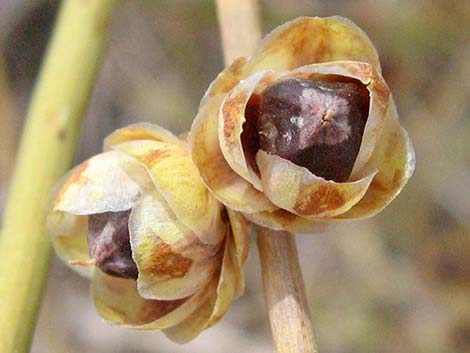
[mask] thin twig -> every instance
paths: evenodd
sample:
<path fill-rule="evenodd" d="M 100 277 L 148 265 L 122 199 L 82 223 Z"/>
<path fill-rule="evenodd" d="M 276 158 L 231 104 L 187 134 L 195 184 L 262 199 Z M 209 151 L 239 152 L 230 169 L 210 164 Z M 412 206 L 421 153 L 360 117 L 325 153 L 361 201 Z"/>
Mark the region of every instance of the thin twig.
<path fill-rule="evenodd" d="M 264 292 L 269 316 L 273 339 L 279 353 L 313 353 L 317 351 L 313 329 L 306 300 L 303 280 L 298 258 L 294 235 L 287 232 L 274 231 L 259 227 L 258 232 L 258 243 L 263 279 Z"/>
<path fill-rule="evenodd" d="M 278 232 L 259 227 L 258 245 L 261 262 L 265 298 L 274 342 L 278 353 L 317 353 L 316 345 L 306 300 L 302 276 L 299 264 L 295 242 L 294 235 L 286 232 Z M 250 55 L 256 47 L 260 39 L 260 29 L 257 0 L 217 0 L 219 24 L 222 35 L 225 62 L 227 66 L 237 57 Z"/>
<path fill-rule="evenodd" d="M 222 40 L 225 64 L 229 65 L 238 57 L 250 55 L 254 50 L 258 44 L 261 38 L 258 1 L 256 0 L 217 0 L 217 10 Z"/>
<path fill-rule="evenodd" d="M 50 243 L 45 227 L 45 220 L 51 188 L 70 166 L 73 158 L 82 118 L 88 103 L 103 49 L 113 7 L 116 0 L 85 1 L 79 0 L 68 0 L 63 3 L 54 35 L 34 92 L 21 142 L 15 171 L 12 177 L 12 183 L 3 218 L 3 228 L 0 239 L 0 350 L 4 353 L 19 353 L 28 352 L 46 279 L 50 256 Z"/>

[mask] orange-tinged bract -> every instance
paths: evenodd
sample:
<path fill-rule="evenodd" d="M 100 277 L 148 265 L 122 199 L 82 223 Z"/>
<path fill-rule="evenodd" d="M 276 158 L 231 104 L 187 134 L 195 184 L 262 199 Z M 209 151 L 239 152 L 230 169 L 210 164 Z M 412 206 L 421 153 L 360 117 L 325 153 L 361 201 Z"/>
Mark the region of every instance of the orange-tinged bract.
<path fill-rule="evenodd" d="M 191 128 L 190 143 L 192 158 L 207 186 L 218 200 L 228 207 L 244 214 L 250 221 L 272 229 L 299 232 L 311 232 L 320 228 L 327 221 L 367 218 L 380 211 L 396 197 L 413 173 L 415 161 L 413 148 L 406 132 L 400 125 L 395 105 L 386 83 L 382 77 L 378 55 L 372 43 L 362 30 L 348 20 L 340 17 L 321 18 L 301 17 L 280 26 L 266 36 L 255 53 L 250 57 L 238 59 L 220 74 L 210 86 L 201 102 L 200 110 Z M 369 93 L 368 112 L 358 151 L 354 152 L 354 161 L 341 181 L 327 180 L 308 169 L 278 155 L 259 148 L 259 134 L 270 134 L 272 125 L 263 131 L 256 131 L 259 114 L 257 103 L 266 89 L 285 80 L 339 82 L 354 82 L 354 86 L 362 85 Z M 325 120 L 336 119 L 332 108 L 325 116 Z M 276 112 L 288 111 L 282 100 Z M 291 124 L 297 123 L 305 116 L 292 116 Z M 325 110 L 330 104 L 327 100 L 323 102 Z M 306 89 L 302 94 L 313 94 Z M 327 158 L 315 155 L 311 158 Z M 289 140 L 290 136 L 280 136 Z"/>
<path fill-rule="evenodd" d="M 93 299 L 100 316 L 113 323 L 134 329 L 160 329 L 175 342 L 187 342 L 218 321 L 228 309 L 232 300 L 242 294 L 244 287 L 243 270 L 248 251 L 248 223 L 241 214 L 225 209 L 208 191 L 191 159 L 187 145 L 171 133 L 152 124 L 137 124 L 115 131 L 105 141 L 105 152 L 91 158 L 72 170 L 60 187 L 48 220 L 54 247 L 59 257 L 81 274 L 91 278 Z M 127 275 L 116 265 L 108 272 L 109 262 L 105 267 L 91 260 L 87 238 L 90 218 L 104 240 L 113 244 L 124 241 L 105 228 L 118 224 L 117 229 L 122 232 L 121 214 L 127 224 L 126 235 L 132 258 L 126 259 L 137 267 L 137 279 Z M 112 261 L 123 261 L 113 252 Z M 105 221 L 116 218 L 113 224 Z M 100 246 L 100 242 L 94 244 L 95 248 Z M 94 254 L 103 254 L 95 249 Z M 115 277 L 114 271 L 121 272 Z"/>

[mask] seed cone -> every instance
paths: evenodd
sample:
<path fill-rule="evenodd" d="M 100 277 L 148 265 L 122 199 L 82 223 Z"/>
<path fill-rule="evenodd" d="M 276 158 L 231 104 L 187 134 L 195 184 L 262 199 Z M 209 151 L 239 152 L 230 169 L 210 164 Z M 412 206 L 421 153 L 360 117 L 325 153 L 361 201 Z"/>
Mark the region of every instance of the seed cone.
<path fill-rule="evenodd" d="M 400 125 L 396 109 L 388 87 L 381 74 L 381 69 L 376 50 L 364 32 L 350 21 L 340 17 L 321 18 L 313 17 L 302 17 L 286 23 L 268 34 L 252 56 L 238 59 L 220 74 L 209 87 L 201 103 L 199 112 L 192 126 L 189 139 L 192 157 L 205 183 L 219 200 L 228 207 L 243 213 L 250 221 L 271 229 L 303 233 L 315 232 L 331 221 L 367 218 L 379 212 L 395 198 L 410 178 L 414 169 L 414 151 L 406 132 Z"/>
<path fill-rule="evenodd" d="M 91 278 L 92 293 L 98 313 L 106 320 L 129 328 L 162 330 L 174 341 L 187 342 L 219 321 L 228 309 L 233 299 L 242 294 L 244 287 L 243 269 L 248 249 L 248 223 L 240 214 L 224 208 L 207 190 L 190 158 L 186 143 L 164 129 L 148 124 L 137 124 L 116 131 L 105 140 L 106 151 L 91 158 L 74 169 L 63 181 L 56 196 L 48 221 L 54 247 L 59 257 L 80 274 Z"/>

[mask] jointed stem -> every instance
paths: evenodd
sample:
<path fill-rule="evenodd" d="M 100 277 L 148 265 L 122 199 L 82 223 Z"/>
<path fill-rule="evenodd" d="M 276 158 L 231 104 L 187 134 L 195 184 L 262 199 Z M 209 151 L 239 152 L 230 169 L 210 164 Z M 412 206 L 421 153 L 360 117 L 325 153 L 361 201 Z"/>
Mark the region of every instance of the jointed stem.
<path fill-rule="evenodd" d="M 22 139 L 3 220 L 3 227 L 0 237 L 0 349 L 4 353 L 19 353 L 28 351 L 30 345 L 49 265 L 50 251 L 50 242 L 45 227 L 45 221 L 51 188 L 70 166 L 73 159 L 82 117 L 87 106 L 104 46 L 114 0 L 85 1 L 79 0 L 68 0 L 63 3 L 53 38 L 35 89 Z"/>
<path fill-rule="evenodd" d="M 302 275 L 300 270 L 294 236 L 286 232 L 278 232 L 259 227 L 258 231 L 259 235 L 258 243 L 262 269 L 264 292 L 274 341 L 278 353 L 317 353 L 315 340 L 304 291 Z M 260 39 L 260 29 L 258 11 L 258 5 L 256 0 L 217 0 L 218 13 L 224 52 L 225 64 L 229 65 L 237 57 L 250 55 L 256 47 Z"/>

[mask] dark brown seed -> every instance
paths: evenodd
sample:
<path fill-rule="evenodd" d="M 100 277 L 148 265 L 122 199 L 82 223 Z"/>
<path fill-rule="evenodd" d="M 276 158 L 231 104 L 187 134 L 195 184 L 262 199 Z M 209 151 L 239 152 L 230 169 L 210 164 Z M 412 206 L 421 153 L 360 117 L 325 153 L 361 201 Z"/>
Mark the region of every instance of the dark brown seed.
<path fill-rule="evenodd" d="M 245 112 L 245 121 L 242 128 L 243 129 L 240 137 L 242 144 L 245 157 L 248 163 L 253 170 L 258 173 L 259 169 L 256 163 L 256 154 L 259 149 L 259 141 L 257 127 L 257 123 L 259 115 L 259 95 L 252 95 L 249 100 L 246 107 Z"/>
<path fill-rule="evenodd" d="M 260 148 L 268 153 L 278 155 L 308 169 L 313 173 L 328 180 L 343 182 L 348 179 L 359 150 L 369 109 L 369 96 L 367 88 L 359 82 L 354 80 L 334 79 L 330 77 L 328 80 L 310 79 L 287 79 L 274 84 L 264 90 L 260 96 L 259 115 L 257 126 Z"/>
<path fill-rule="evenodd" d="M 132 258 L 130 245 L 128 225 L 130 210 L 118 212 L 107 212 L 98 214 L 90 215 L 88 221 L 88 240 L 90 256 L 96 260 L 96 265 L 104 272 L 113 276 L 125 278 L 137 278 L 138 272 L 137 267 Z"/>

